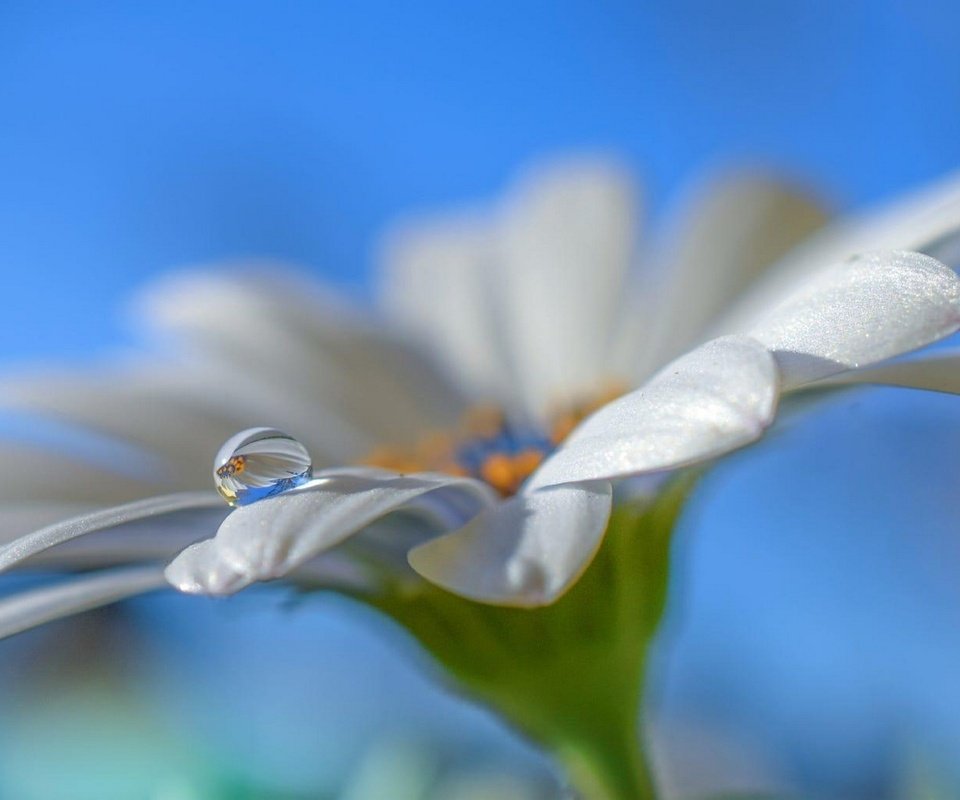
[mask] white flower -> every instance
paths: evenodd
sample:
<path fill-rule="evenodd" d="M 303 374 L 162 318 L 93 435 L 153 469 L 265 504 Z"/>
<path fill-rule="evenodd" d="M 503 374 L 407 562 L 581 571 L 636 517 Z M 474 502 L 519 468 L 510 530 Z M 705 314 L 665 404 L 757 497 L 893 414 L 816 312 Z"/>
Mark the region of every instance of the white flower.
<path fill-rule="evenodd" d="M 877 215 L 830 226 L 798 245 L 822 220 L 815 206 L 781 186 L 752 177 L 720 182 L 659 248 L 646 248 L 639 292 L 630 283 L 638 250 L 635 200 L 623 170 L 607 162 L 581 161 L 558 164 L 527 176 L 492 210 L 404 226 L 386 247 L 386 322 L 370 322 L 290 276 L 264 272 L 189 273 L 154 288 L 139 311 L 155 329 L 172 335 L 190 356 L 185 362 L 153 357 L 98 375 L 22 379 L 0 387 L 5 403 L 69 422 L 143 451 L 135 474 L 128 456 L 118 474 L 57 454 L 11 448 L 7 462 L 22 465 L 0 498 L 10 543 L 0 550 L 0 569 L 34 565 L 107 567 L 0 601 L 0 634 L 163 585 L 163 565 L 189 544 L 166 568 L 166 579 L 182 591 L 225 595 L 257 581 L 298 574 L 352 590 L 369 588 L 371 559 L 401 574 L 411 565 L 419 575 L 463 596 L 493 604 L 536 606 L 553 602 L 578 578 L 600 546 L 611 509 L 614 481 L 698 464 L 755 441 L 772 424 L 781 393 L 812 385 L 858 379 L 957 391 L 955 361 L 885 363 L 889 359 L 947 336 L 960 329 L 960 280 L 933 255 L 953 262 L 960 235 L 960 182 L 952 180 Z M 318 482 L 229 512 L 208 486 L 211 456 L 226 437 L 253 424 L 277 426 L 297 436 L 313 454 Z M 499 404 L 513 428 L 500 431 L 504 459 L 467 464 L 458 439 L 453 471 L 404 474 L 356 464 L 382 444 L 398 444 L 427 467 L 441 464 L 415 442 L 435 429 L 457 430 L 457 420 L 476 402 Z M 637 388 L 598 408 L 549 454 L 547 428 L 579 421 L 569 411 L 603 394 L 612 381 Z"/>

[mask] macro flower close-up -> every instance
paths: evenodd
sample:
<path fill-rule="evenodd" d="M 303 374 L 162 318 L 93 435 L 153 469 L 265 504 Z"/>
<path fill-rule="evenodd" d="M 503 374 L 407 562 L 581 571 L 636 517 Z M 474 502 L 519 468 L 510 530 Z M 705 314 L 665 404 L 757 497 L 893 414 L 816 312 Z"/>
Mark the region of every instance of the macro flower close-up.
<path fill-rule="evenodd" d="M 918 250 L 947 251 L 960 231 L 960 190 L 951 182 L 874 219 L 830 226 L 800 245 L 824 219 L 813 202 L 777 183 L 745 177 L 721 183 L 691 216 L 663 275 L 634 275 L 638 221 L 631 177 L 610 163 L 570 162 L 536 173 L 489 214 L 412 223 L 395 233 L 386 249 L 385 314 L 367 319 L 291 277 L 271 278 L 240 268 L 177 276 L 145 293 L 142 314 L 159 332 L 177 340 L 188 356 L 182 363 L 154 358 L 84 376 L 44 376 L 3 386 L 5 401 L 82 427 L 141 452 L 156 491 L 172 476 L 197 494 L 166 494 L 116 505 L 118 485 L 108 478 L 88 498 L 102 507 L 15 539 L 0 556 L 6 570 L 73 539 L 110 527 L 117 535 L 116 552 L 104 543 L 102 557 L 114 561 L 172 557 L 183 540 L 138 524 L 196 510 L 200 521 L 176 524 L 187 538 L 212 533 L 208 509 L 223 510 L 209 489 L 217 435 L 266 422 L 302 441 L 313 476 L 284 486 L 284 475 L 300 475 L 297 455 L 275 451 L 284 434 L 266 428 L 235 479 L 243 488 L 266 488 L 255 505 L 241 494 L 218 534 L 183 551 L 166 570 L 169 583 L 183 591 L 226 595 L 258 580 L 279 579 L 394 511 L 413 510 L 427 515 L 406 556 L 417 574 L 457 594 L 483 602 L 521 606 L 545 605 L 557 599 L 587 566 L 602 540 L 613 502 L 612 481 L 699 465 L 757 440 L 773 422 L 781 396 L 922 347 L 960 329 L 960 279 L 945 265 Z M 349 548 L 330 562 L 333 579 L 366 583 L 361 559 L 349 566 Z M 384 554 L 404 567 L 398 538 L 378 529 L 365 550 L 387 537 Z M 866 379 L 910 386 L 913 364 Z M 67 503 L 58 483 L 37 504 Z M 93 585 L 110 598 L 113 583 L 102 580 Z M 710 284 L 688 279 L 713 268 Z M 220 469 L 242 442 L 236 442 L 216 465 Z M 895 248 L 859 251 L 867 243 Z"/>
<path fill-rule="evenodd" d="M 828 800 L 939 800 L 960 784 L 956 693 L 942 673 L 960 648 L 952 445 L 960 434 L 960 150 L 933 131 L 949 130 L 953 52 L 937 33 L 947 14 L 877 13 L 861 50 L 845 50 L 863 20 L 840 9 L 719 12 L 697 8 L 569 8 L 571 18 L 494 8 L 460 16 L 425 5 L 409 11 L 238 7 L 226 18 L 210 3 L 189 18 L 178 10 L 0 11 L 9 24 L 11 145 L 0 152 L 12 189 L 0 191 L 12 299 L 0 335 L 0 438 L 8 468 L 0 492 L 0 636 L 11 715 L 0 727 L 0 796 L 73 798 L 172 797 L 398 800 L 822 797 Z M 900 33 L 944 67 L 929 72 L 905 50 L 888 73 L 887 56 Z"/>
<path fill-rule="evenodd" d="M 918 251 L 948 252 L 960 231 L 960 191 L 952 181 L 863 220 L 826 225 L 815 203 L 782 184 L 747 176 L 730 177 L 707 189 L 670 250 L 648 258 L 665 262 L 662 275 L 637 273 L 637 203 L 630 175 L 610 161 L 559 161 L 525 177 L 494 210 L 406 224 L 387 238 L 382 316 L 364 316 L 292 277 L 270 277 L 240 268 L 179 275 L 145 292 L 139 314 L 185 355 L 143 357 L 84 376 L 56 375 L 10 382 L 2 388 L 5 401 L 139 453 L 147 486 L 194 489 L 117 503 L 117 482 L 106 475 L 98 486 L 86 470 L 84 501 L 101 507 L 14 537 L 0 553 L 4 570 L 30 566 L 101 566 L 7 599 L 0 611 L 6 632 L 168 584 L 187 593 L 226 595 L 258 581 L 282 578 L 383 603 L 392 594 L 416 593 L 419 579 L 479 603 L 526 607 L 549 606 L 574 584 L 602 546 L 614 504 L 642 507 L 673 491 L 670 470 L 699 470 L 711 460 L 759 439 L 774 422 L 781 395 L 831 381 L 944 338 L 960 328 L 960 280 L 948 266 Z M 68 504 L 70 484 L 33 488 L 43 512 Z M 867 374 L 866 380 L 911 385 L 914 361 Z M 277 426 L 249 428 L 228 439 L 208 469 L 215 435 L 259 421 Z M 691 280 L 713 268 L 710 283 Z M 859 251 L 865 243 L 894 248 Z M 634 580 L 649 579 L 637 563 Z"/>

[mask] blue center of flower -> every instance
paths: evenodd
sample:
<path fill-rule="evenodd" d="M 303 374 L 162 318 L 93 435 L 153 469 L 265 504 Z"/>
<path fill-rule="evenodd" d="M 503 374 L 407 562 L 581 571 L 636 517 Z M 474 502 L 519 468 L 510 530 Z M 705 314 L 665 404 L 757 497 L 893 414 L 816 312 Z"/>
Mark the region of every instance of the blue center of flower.
<path fill-rule="evenodd" d="M 540 429 L 534 426 L 518 424 L 503 419 L 495 429 L 461 441 L 455 452 L 455 462 L 464 473 L 487 482 L 505 496 L 515 494 L 521 485 L 555 447 L 555 443 Z"/>
<path fill-rule="evenodd" d="M 554 450 L 554 444 L 544 432 L 533 426 L 521 426 L 506 422 L 495 434 L 488 436 L 480 436 L 463 441 L 456 451 L 456 461 L 466 472 L 479 477 L 490 460 L 501 457 L 512 458 L 535 452 L 543 456 Z"/>
<path fill-rule="evenodd" d="M 428 435 L 411 448 L 381 448 L 368 456 L 363 463 L 407 473 L 422 471 L 434 471 L 477 478 L 488 483 L 505 496 L 512 495 L 554 448 L 556 443 L 549 435 L 535 425 L 519 423 L 508 419 L 499 409 L 481 406 L 469 412 L 455 431 Z"/>
<path fill-rule="evenodd" d="M 467 413 L 459 426 L 453 432 L 438 432 L 426 436 L 414 446 L 402 448 L 389 447 L 379 448 L 364 459 L 362 463 L 406 473 L 429 471 L 472 477 L 486 482 L 504 496 L 514 495 L 526 480 L 584 417 L 612 396 L 609 390 L 588 402 L 570 407 L 552 417 L 547 428 L 512 420 L 500 409 L 488 406 L 478 407 Z"/>

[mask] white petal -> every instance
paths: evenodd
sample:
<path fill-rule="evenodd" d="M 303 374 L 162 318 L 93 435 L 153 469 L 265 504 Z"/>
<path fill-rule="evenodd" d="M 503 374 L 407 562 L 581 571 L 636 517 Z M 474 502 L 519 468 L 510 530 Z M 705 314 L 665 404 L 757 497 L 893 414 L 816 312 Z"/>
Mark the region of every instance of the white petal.
<path fill-rule="evenodd" d="M 496 307 L 498 284 L 493 227 L 488 219 L 463 215 L 400 223 L 387 234 L 381 247 L 382 274 L 380 283 L 382 302 L 388 312 L 423 346 L 433 349 L 449 372 L 460 377 L 470 396 L 489 402 L 507 403 L 514 399 L 508 375 L 509 364 L 508 349 L 499 320 L 500 312 Z"/>
<path fill-rule="evenodd" d="M 884 249 L 912 250 L 922 252 L 946 263 L 955 270 L 960 264 L 956 248 L 960 234 L 960 172 L 955 172 L 940 180 L 908 194 L 886 207 L 852 221 L 849 234 L 858 240 L 859 246 L 845 245 L 848 251 Z"/>
<path fill-rule="evenodd" d="M 425 578 L 461 596 L 491 604 L 531 607 L 552 603 L 572 585 L 587 567 L 599 548 L 610 515 L 612 490 L 608 481 L 550 487 L 520 494 L 508 501 L 479 515 L 463 528 L 422 544 L 409 553 L 410 565 Z"/>
<path fill-rule="evenodd" d="M 99 507 L 95 505 L 74 503 L 0 503 L 0 547 L 24 535 L 57 522 L 94 511 Z"/>
<path fill-rule="evenodd" d="M 847 373 L 813 384 L 814 388 L 822 385 L 829 386 L 835 385 L 866 384 L 886 385 L 927 390 L 960 395 L 960 351 L 952 349 L 945 351 L 938 351 L 921 356 L 878 365 L 874 367 Z"/>
<path fill-rule="evenodd" d="M 713 330 L 714 335 L 749 330 L 766 311 L 849 257 L 863 252 L 883 250 L 918 251 L 937 258 L 953 269 L 960 267 L 960 173 L 954 173 L 938 183 L 924 187 L 891 203 L 855 217 L 847 217 L 825 228 L 788 254 L 765 274 Z"/>
<path fill-rule="evenodd" d="M 164 572 L 165 578 L 168 583 L 182 592 L 193 594 L 227 595 L 238 591 L 251 583 L 246 574 L 242 572 L 220 556 L 215 539 L 205 539 L 186 548 L 167 566 Z"/>
<path fill-rule="evenodd" d="M 0 639 L 56 619 L 96 608 L 134 596 L 162 588 L 166 586 L 161 566 L 151 565 L 124 568 L 85 574 L 78 577 L 70 577 L 59 583 L 16 593 L 0 600 Z"/>
<path fill-rule="evenodd" d="M 610 377 L 606 360 L 623 308 L 625 280 L 637 245 L 639 210 L 629 172 L 619 163 L 587 158 L 551 164 L 530 172 L 516 187 L 504 207 L 499 243 L 503 260 L 502 282 L 504 310 L 501 321 L 510 345 L 514 380 L 522 392 L 528 408 L 536 412 L 555 404 L 575 402 Z"/>
<path fill-rule="evenodd" d="M 300 403 L 274 384 L 208 361 L 194 361 L 117 364 L 107 369 L 27 375 L 0 380 L 0 405 L 67 422 L 141 446 L 166 459 L 179 483 L 169 489 L 191 488 L 208 483 L 211 460 L 222 442 L 237 431 L 267 423 L 296 435 L 308 448 L 317 466 L 343 462 L 373 445 L 373 440 L 349 430 L 339 419 L 328 417 L 317 402 Z"/>
<path fill-rule="evenodd" d="M 238 269 L 217 274 L 192 273 L 170 278 L 154 287 L 145 298 L 142 314 L 157 328 L 186 337 L 192 345 L 215 362 L 220 361 L 239 374 L 253 374 L 302 403 L 310 403 L 378 441 L 409 441 L 430 427 L 455 422 L 463 408 L 463 400 L 429 362 L 399 340 L 394 331 L 385 330 L 320 294 L 317 287 L 276 270 L 258 275 Z"/>
<path fill-rule="evenodd" d="M 112 505 L 171 490 L 165 474 L 159 475 L 149 466 L 132 459 L 129 470 L 122 470 L 120 463 L 110 467 L 104 464 L 93 463 L 80 455 L 59 451 L 45 446 L 41 448 L 31 443 L 0 442 L 0 460 L 6 466 L 0 485 L 0 503 L 32 503 L 78 504 L 99 506 Z"/>
<path fill-rule="evenodd" d="M 758 175 L 734 174 L 697 187 L 697 192 L 689 198 L 668 233 L 666 245 L 658 260 L 662 285 L 656 288 L 657 302 L 648 321 L 646 359 L 627 374 L 636 375 L 637 367 L 655 368 L 676 357 L 701 340 L 708 325 L 772 264 L 826 221 L 826 214 L 812 198 L 795 187 Z"/>
<path fill-rule="evenodd" d="M 778 396 L 778 375 L 774 359 L 762 345 L 746 337 L 726 337 L 708 342 L 665 367 L 641 388 L 609 404 L 584 421 L 530 479 L 531 488 L 576 481 L 622 477 L 680 467 L 711 458 L 757 440 L 773 420 Z"/>
<path fill-rule="evenodd" d="M 218 553 L 216 539 L 209 539 L 190 545 L 165 571 L 165 582 L 183 592 L 191 594 L 230 595 L 251 584 L 249 576 L 236 569 Z M 305 562 L 290 572 L 289 576 L 309 582 L 310 586 L 345 590 L 353 592 L 368 591 L 376 586 L 362 564 L 351 558 L 347 553 L 326 552 Z"/>
<path fill-rule="evenodd" d="M 960 326 L 960 277 L 935 260 L 922 254 L 891 251 L 854 257 L 821 274 L 788 299 L 762 317 L 748 333 L 775 353 L 786 389 L 839 372 L 877 362 L 917 348 L 955 332 Z"/>
<path fill-rule="evenodd" d="M 310 485 L 236 509 L 223 523 L 211 545 L 204 543 L 181 554 L 166 571 L 171 584 L 182 591 L 212 594 L 231 593 L 253 582 L 281 577 L 385 515 L 401 509 L 413 509 L 430 516 L 442 528 L 456 527 L 496 501 L 490 488 L 473 480 L 430 474 L 400 476 L 383 471 L 354 469 L 323 473 Z"/>
<path fill-rule="evenodd" d="M 560 160 L 530 173 L 514 186 L 495 214 L 441 218 L 404 226 L 390 238 L 385 252 L 388 306 L 423 339 L 439 347 L 451 369 L 466 376 L 468 385 L 481 396 L 513 403 L 536 415 L 563 401 L 577 400 L 609 376 L 606 357 L 623 308 L 623 286 L 635 244 L 638 214 L 632 184 L 621 165 L 601 159 Z"/>
<path fill-rule="evenodd" d="M 109 534 L 114 541 L 105 545 L 106 553 L 113 547 L 140 557 L 159 555 L 170 557 L 180 549 L 208 532 L 230 510 L 214 492 L 186 492 L 147 499 L 92 512 L 56 523 L 16 539 L 0 549 L 0 571 L 7 571 L 55 547 L 61 546 L 78 538 L 100 533 Z"/>

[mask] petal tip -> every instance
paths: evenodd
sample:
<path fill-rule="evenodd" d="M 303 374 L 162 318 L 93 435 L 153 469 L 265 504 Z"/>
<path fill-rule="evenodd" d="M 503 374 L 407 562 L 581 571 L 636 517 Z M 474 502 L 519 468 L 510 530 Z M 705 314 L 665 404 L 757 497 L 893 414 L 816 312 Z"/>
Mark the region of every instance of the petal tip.
<path fill-rule="evenodd" d="M 170 586 L 182 593 L 195 595 L 226 596 L 235 593 L 250 584 L 252 580 L 250 576 L 237 570 L 220 557 L 215 540 L 210 539 L 192 545 L 178 555 L 164 570 L 164 578 Z"/>
<path fill-rule="evenodd" d="M 611 510 L 612 487 L 607 481 L 548 487 L 521 495 L 479 515 L 461 529 L 421 544 L 408 553 L 408 563 L 421 576 L 446 590 L 465 598 L 492 605 L 526 608 L 545 606 L 556 602 L 577 580 L 599 549 Z"/>

